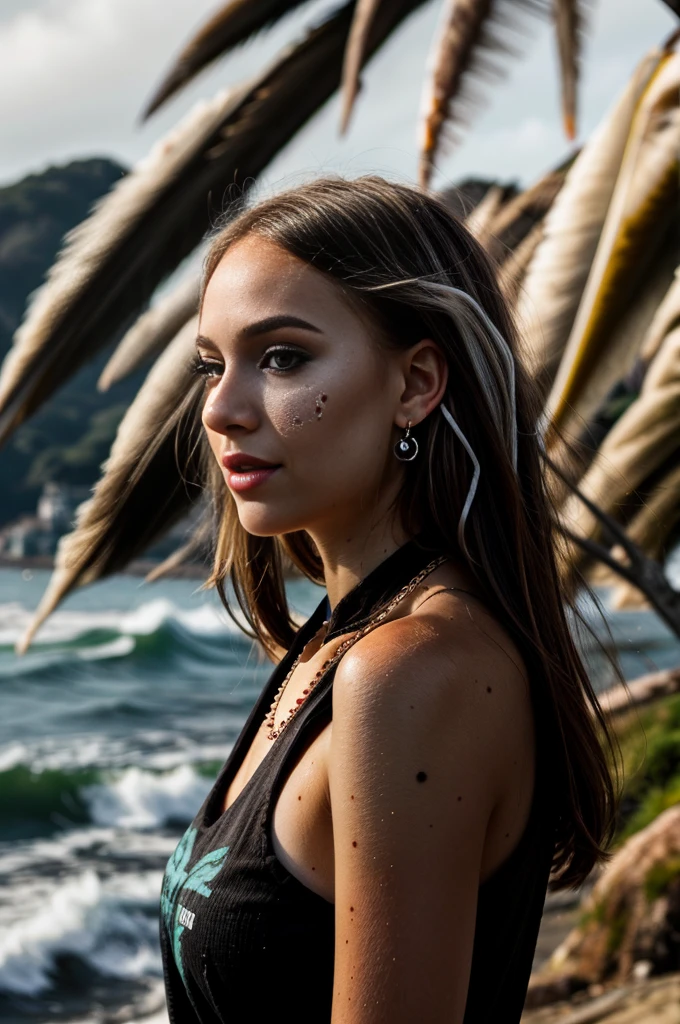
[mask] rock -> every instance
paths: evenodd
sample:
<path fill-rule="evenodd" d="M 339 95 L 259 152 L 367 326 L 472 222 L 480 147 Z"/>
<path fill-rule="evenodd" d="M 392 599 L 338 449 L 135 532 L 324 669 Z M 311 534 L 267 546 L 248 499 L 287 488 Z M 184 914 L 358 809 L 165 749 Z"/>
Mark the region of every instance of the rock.
<path fill-rule="evenodd" d="M 680 805 L 665 811 L 646 828 L 632 836 L 615 854 L 582 904 L 580 922 L 554 952 L 545 969 L 532 979 L 531 989 L 538 993 L 540 986 L 561 984 L 572 989 L 613 980 L 620 983 L 631 979 L 680 970 Z"/>

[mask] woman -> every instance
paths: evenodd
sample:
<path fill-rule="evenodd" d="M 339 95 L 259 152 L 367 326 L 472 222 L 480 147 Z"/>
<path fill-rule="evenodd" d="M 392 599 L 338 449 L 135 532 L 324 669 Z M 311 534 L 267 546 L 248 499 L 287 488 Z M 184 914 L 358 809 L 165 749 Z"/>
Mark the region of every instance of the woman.
<path fill-rule="evenodd" d="M 218 528 L 213 582 L 225 599 L 228 578 L 251 630 L 278 663 L 206 801 L 172 857 L 164 879 L 161 930 L 168 1006 L 173 1022 L 265 1022 L 280 1015 L 299 1024 L 515 1023 L 521 1016 L 550 869 L 561 887 L 578 885 L 606 854 L 615 796 L 595 725 L 600 711 L 567 626 L 555 562 L 553 524 L 540 468 L 536 397 L 517 357 L 513 328 L 486 255 L 440 201 L 425 192 L 370 176 L 351 181 L 327 177 L 277 195 L 240 214 L 213 238 L 205 266 L 195 369 L 203 379 L 202 420 L 214 470 Z M 283 553 L 329 594 L 299 630 L 289 613 L 282 580 Z"/>

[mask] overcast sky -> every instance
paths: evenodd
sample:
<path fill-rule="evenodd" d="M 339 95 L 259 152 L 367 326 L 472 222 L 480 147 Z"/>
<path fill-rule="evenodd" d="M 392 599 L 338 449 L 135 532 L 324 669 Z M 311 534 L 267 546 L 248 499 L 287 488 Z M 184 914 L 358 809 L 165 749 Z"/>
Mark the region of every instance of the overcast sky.
<path fill-rule="evenodd" d="M 180 46 L 219 4 L 219 0 L 0 0 L 0 184 L 54 163 L 94 155 L 108 155 L 130 166 L 200 98 L 211 96 L 222 86 L 253 74 L 321 12 L 337 6 L 327 0 L 316 0 L 269 32 L 218 63 L 144 127 L 138 125 L 138 114 Z M 417 128 L 423 77 L 441 8 L 441 0 L 434 0 L 409 20 L 371 63 L 347 139 L 337 138 L 338 104 L 333 99 L 270 166 L 265 180 L 269 188 L 298 177 L 333 170 L 352 175 L 371 170 L 415 180 L 417 161 Z M 486 89 L 488 104 L 468 130 L 461 145 L 441 157 L 435 185 L 441 186 L 471 174 L 530 182 L 570 151 L 561 131 L 553 36 L 547 28 L 530 22 L 531 36 L 523 60 L 510 62 L 506 81 Z M 678 22 L 660 0 L 596 0 L 585 54 L 582 87 L 581 136 L 587 135 L 613 100 L 646 50 L 666 37 Z"/>

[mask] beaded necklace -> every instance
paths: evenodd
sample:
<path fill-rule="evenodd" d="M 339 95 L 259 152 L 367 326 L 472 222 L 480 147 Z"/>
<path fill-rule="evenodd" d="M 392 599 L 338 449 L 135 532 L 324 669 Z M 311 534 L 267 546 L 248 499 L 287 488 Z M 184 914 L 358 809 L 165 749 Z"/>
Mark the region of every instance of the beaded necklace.
<path fill-rule="evenodd" d="M 294 706 L 290 708 L 287 718 L 281 720 L 279 727 L 275 728 L 276 713 L 287 684 L 299 662 L 307 645 L 301 651 L 278 690 L 264 722 L 270 727 L 266 737 L 274 741 L 305 702 L 307 698 L 329 668 L 339 660 L 347 649 L 369 632 L 378 626 L 393 609 L 421 583 L 423 579 L 447 559 L 445 554 L 434 559 L 407 584 L 399 592 L 377 616 L 339 645 L 332 657 L 326 660 L 306 688 L 302 691 L 303 697 L 297 698 Z M 325 620 L 321 629 L 327 626 L 329 620 Z"/>

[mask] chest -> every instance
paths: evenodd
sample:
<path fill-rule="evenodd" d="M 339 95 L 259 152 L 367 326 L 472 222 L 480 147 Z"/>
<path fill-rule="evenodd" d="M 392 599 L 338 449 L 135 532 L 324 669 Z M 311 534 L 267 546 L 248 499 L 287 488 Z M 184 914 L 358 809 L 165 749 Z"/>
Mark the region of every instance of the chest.
<path fill-rule="evenodd" d="M 273 807 L 270 818 L 268 843 L 285 869 L 311 890 L 330 902 L 334 899 L 333 829 L 328 786 L 328 767 L 332 724 L 325 715 L 318 724 L 311 722 L 304 732 L 304 739 L 296 742 L 294 751 L 288 756 L 281 777 L 272 794 Z M 285 740 L 285 727 L 275 741 L 268 738 L 269 727 L 264 718 L 221 798 L 220 810 L 224 812 L 237 801 L 264 760 L 271 753 L 274 757 L 276 744 Z M 307 700 L 316 672 L 331 655 L 339 641 L 320 650 L 317 655 L 298 665 L 288 681 L 278 709 L 277 724 L 288 715 L 290 707 L 304 707 L 295 703 L 298 699 Z"/>

